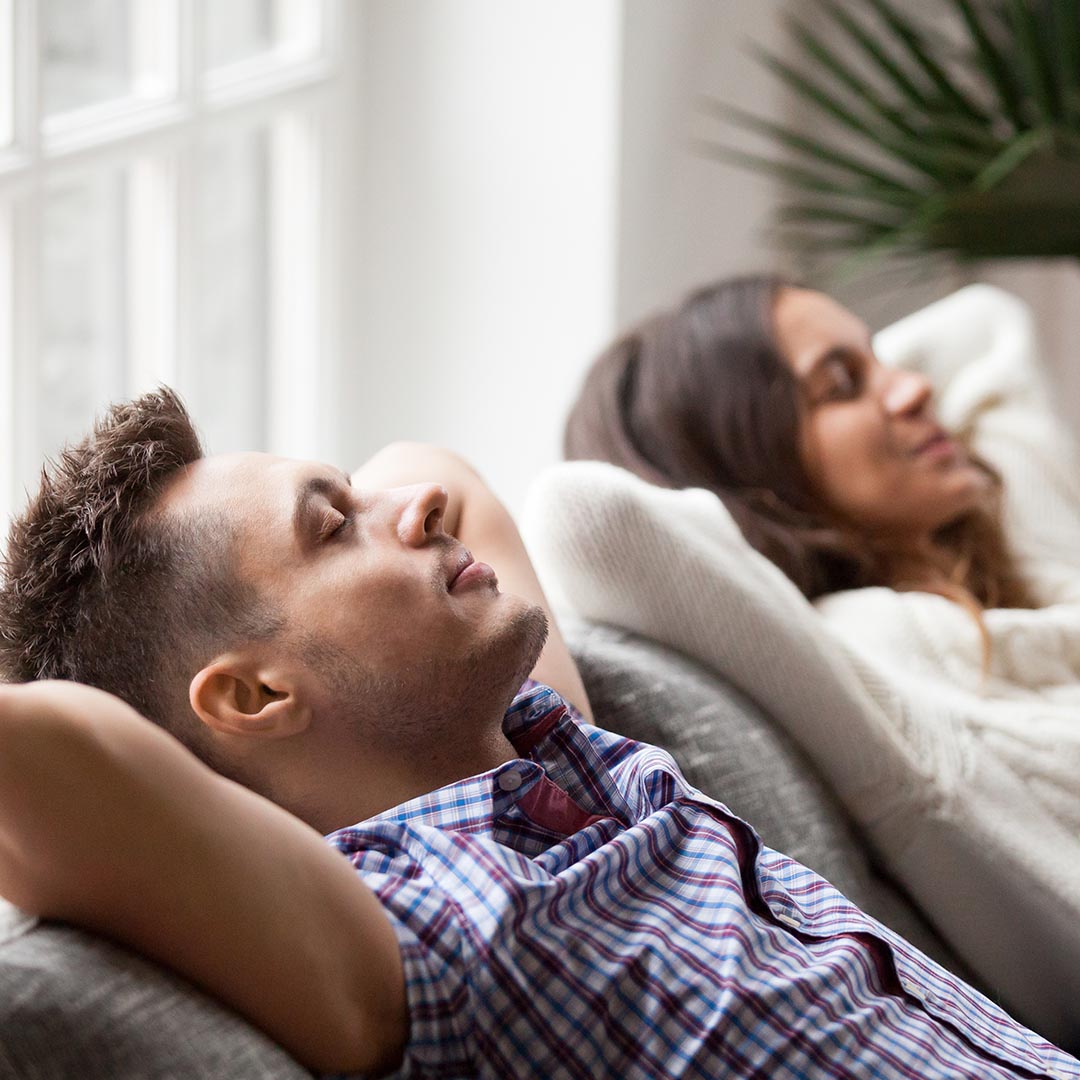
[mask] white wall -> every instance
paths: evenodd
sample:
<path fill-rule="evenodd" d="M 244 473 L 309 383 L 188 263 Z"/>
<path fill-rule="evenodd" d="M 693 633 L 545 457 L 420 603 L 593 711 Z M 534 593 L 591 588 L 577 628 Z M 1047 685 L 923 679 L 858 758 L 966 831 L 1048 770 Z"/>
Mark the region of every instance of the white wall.
<path fill-rule="evenodd" d="M 781 0 L 626 0 L 624 21 L 620 189 L 618 318 L 621 326 L 673 301 L 694 286 L 736 273 L 775 269 L 780 257 L 769 248 L 764 228 L 778 192 L 772 180 L 706 156 L 693 143 L 702 139 L 732 143 L 738 136 L 704 110 L 701 99 L 707 96 L 763 115 L 779 115 L 785 103 L 777 84 L 751 59 L 745 46 L 751 40 L 775 50 L 782 46 Z"/>
<path fill-rule="evenodd" d="M 343 224 L 350 250 L 344 282 L 342 441 L 348 462 L 356 462 L 393 437 L 421 438 L 453 446 L 471 459 L 512 509 L 520 507 L 528 482 L 541 468 L 559 459 L 563 419 L 591 359 L 621 326 L 706 279 L 770 265 L 760 233 L 776 191 L 762 178 L 706 158 L 691 143 L 720 131 L 701 109 L 701 95 L 768 110 L 779 108 L 777 89 L 744 53 L 747 40 L 778 42 L 780 0 L 507 0 L 367 0 L 351 6 L 345 32 L 363 36 L 364 70 L 354 77 L 361 157 L 353 163 L 355 218 Z"/>
<path fill-rule="evenodd" d="M 580 365 L 611 335 L 615 321 L 615 230 L 621 4 L 609 0 L 369 0 L 363 5 L 366 64 L 359 82 L 363 138 L 350 261 L 345 283 L 347 305 L 341 435 L 349 461 L 358 461 L 391 438 L 416 438 L 451 445 L 475 462 L 504 501 L 519 507 L 528 477 L 558 457 L 562 415 L 570 402 Z"/>

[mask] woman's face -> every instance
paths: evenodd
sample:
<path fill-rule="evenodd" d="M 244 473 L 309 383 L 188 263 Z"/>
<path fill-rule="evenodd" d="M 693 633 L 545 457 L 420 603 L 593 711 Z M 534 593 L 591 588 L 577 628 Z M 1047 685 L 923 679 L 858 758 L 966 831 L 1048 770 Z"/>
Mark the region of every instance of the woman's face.
<path fill-rule="evenodd" d="M 800 382 L 804 408 L 800 444 L 804 464 L 817 494 L 835 514 L 861 528 L 919 541 L 977 506 L 990 487 L 987 475 L 970 461 L 963 447 L 946 433 L 933 414 L 930 384 L 921 374 L 885 367 L 874 357 L 869 330 L 858 318 L 824 294 L 804 289 L 782 288 L 774 305 L 774 323 L 778 346 Z"/>

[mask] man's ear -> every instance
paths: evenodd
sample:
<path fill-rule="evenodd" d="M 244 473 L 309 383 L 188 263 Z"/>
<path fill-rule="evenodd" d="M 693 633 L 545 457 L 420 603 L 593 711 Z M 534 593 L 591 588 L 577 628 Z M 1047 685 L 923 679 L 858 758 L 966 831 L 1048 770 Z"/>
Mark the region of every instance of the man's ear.
<path fill-rule="evenodd" d="M 189 687 L 189 699 L 193 711 L 210 729 L 220 734 L 268 738 L 282 738 L 301 733 L 311 724 L 311 709 L 299 694 L 296 682 L 285 672 L 261 666 L 234 654 L 217 657 L 194 676 Z"/>

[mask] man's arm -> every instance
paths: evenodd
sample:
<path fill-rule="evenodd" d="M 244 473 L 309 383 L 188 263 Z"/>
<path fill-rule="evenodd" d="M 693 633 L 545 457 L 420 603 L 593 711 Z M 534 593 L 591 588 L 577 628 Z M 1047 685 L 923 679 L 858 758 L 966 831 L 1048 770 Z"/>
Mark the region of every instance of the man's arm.
<path fill-rule="evenodd" d="M 400 1062 L 408 1027 L 402 964 L 396 938 L 381 905 L 344 860 L 309 827 L 265 799 L 211 771 L 176 741 L 109 694 L 72 683 L 43 682 L 0 687 L 0 893 L 31 913 L 67 921 L 105 934 L 175 969 L 241 1013 L 314 1071 L 385 1071 Z"/>
<path fill-rule="evenodd" d="M 381 450 L 353 474 L 353 484 L 359 488 L 383 488 L 429 481 L 443 484 L 450 496 L 444 523 L 445 530 L 462 542 L 479 560 L 489 563 L 496 571 L 501 589 L 540 605 L 548 616 L 549 636 L 531 677 L 554 688 L 592 723 L 591 709 L 582 680 L 538 579 L 513 518 L 471 466 L 453 452 L 421 443 L 397 442 Z"/>

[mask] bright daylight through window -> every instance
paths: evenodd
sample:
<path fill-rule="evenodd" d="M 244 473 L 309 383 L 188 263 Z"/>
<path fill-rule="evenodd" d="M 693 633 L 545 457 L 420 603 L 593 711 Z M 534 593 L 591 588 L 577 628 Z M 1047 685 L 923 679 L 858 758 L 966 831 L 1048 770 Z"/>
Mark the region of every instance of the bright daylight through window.
<path fill-rule="evenodd" d="M 311 453 L 332 320 L 323 300 L 326 256 L 323 227 L 331 195 L 328 126 L 339 62 L 333 51 L 336 0 L 231 0 L 226 4 L 180 0 L 0 0 L 0 509 L 6 517 L 22 503 L 41 463 L 107 404 L 166 381 L 184 394 L 212 451 L 254 447 Z"/>

